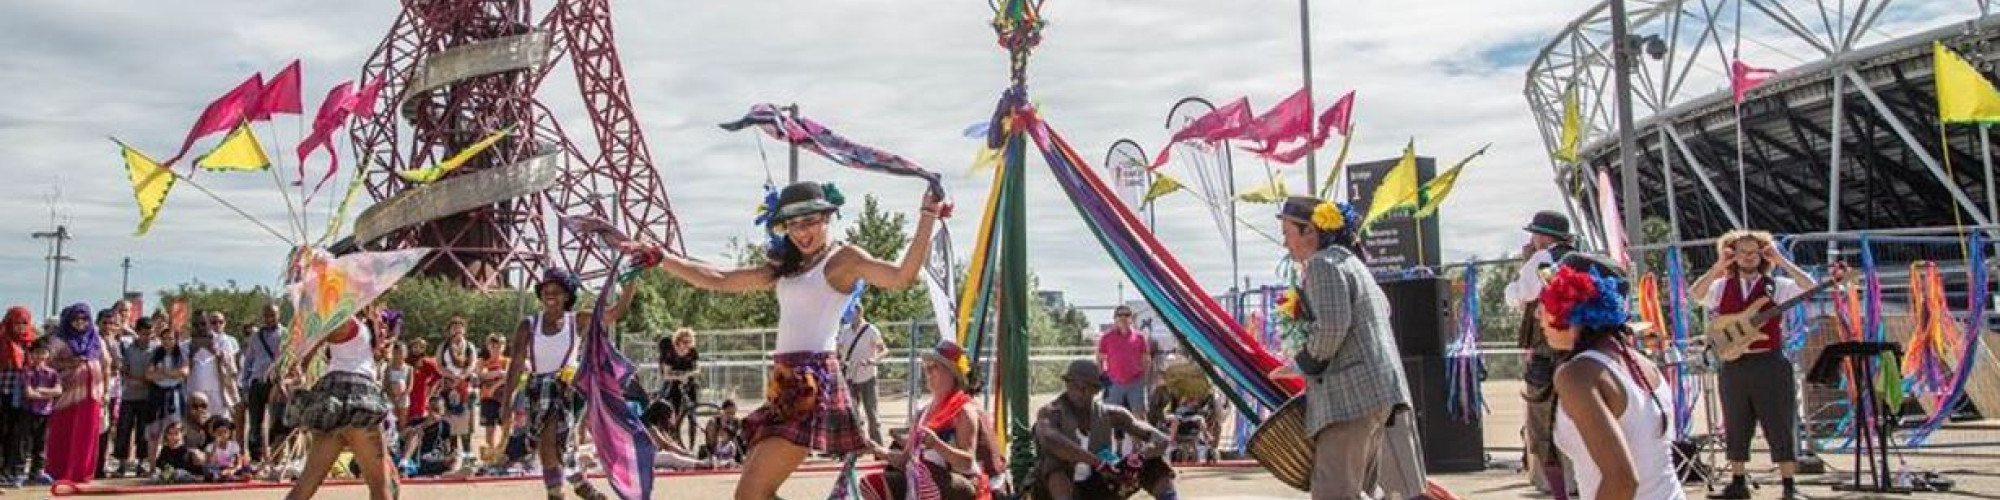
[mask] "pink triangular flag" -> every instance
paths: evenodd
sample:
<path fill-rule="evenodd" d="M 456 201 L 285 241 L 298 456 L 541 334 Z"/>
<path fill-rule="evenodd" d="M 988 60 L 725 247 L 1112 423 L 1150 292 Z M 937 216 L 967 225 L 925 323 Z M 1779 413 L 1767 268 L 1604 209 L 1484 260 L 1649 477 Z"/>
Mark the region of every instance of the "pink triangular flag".
<path fill-rule="evenodd" d="M 1731 84 L 1733 92 L 1733 103 L 1740 104 L 1744 99 L 1747 92 L 1769 80 L 1777 74 L 1776 70 L 1753 67 L 1746 64 L 1740 60 L 1734 60 L 1731 66 Z"/>
<path fill-rule="evenodd" d="M 328 170 L 328 178 L 337 169 L 338 161 L 337 155 L 332 146 L 332 134 L 346 122 L 349 114 L 347 107 L 353 96 L 351 81 L 343 81 L 332 88 L 322 101 L 313 121 L 311 132 L 296 146 L 295 153 L 299 161 L 297 182 L 302 184 L 304 177 L 305 161 L 315 149 L 325 148 L 333 161 Z"/>
<path fill-rule="evenodd" d="M 1253 122 L 1247 97 L 1241 97 L 1193 120 L 1172 135 L 1167 145 L 1161 148 L 1149 170 L 1167 164 L 1173 145 L 1184 141 L 1198 139 L 1208 142 L 1217 142 L 1233 138 L 1246 126 Z"/>
<path fill-rule="evenodd" d="M 1255 118 L 1251 125 L 1243 130 L 1240 138 L 1262 144 L 1258 154 L 1268 154 L 1274 150 L 1279 143 L 1302 138 L 1310 139 L 1313 133 L 1311 95 L 1303 88 Z"/>
<path fill-rule="evenodd" d="M 186 155 L 195 141 L 207 135 L 232 130 L 245 120 L 250 109 L 256 106 L 264 86 L 261 73 L 257 73 L 241 83 L 237 87 L 208 105 L 189 131 L 179 151 L 161 165 L 170 166 Z"/>
<path fill-rule="evenodd" d="M 288 114 L 297 115 L 302 113 L 301 87 L 301 64 L 299 60 L 295 60 L 264 84 L 256 107 L 248 112 L 248 118 L 253 121 L 266 120 L 277 114 Z"/>

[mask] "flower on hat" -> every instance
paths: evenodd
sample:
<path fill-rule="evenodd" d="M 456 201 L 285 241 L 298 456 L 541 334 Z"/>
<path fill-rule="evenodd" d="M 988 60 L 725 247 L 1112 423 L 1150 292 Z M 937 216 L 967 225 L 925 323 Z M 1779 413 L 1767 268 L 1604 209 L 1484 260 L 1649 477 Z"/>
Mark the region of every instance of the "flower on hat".
<path fill-rule="evenodd" d="M 824 198 L 827 202 L 837 206 L 844 206 L 846 199 L 843 193 L 832 183 L 824 183 L 822 186 Z"/>
<path fill-rule="evenodd" d="M 1622 325 L 1627 322 L 1629 315 L 1625 305 L 1625 297 L 1618 291 L 1620 287 L 1619 278 L 1563 266 L 1545 285 L 1539 299 L 1539 305 L 1556 319 L 1556 326 L 1566 328 L 1573 325 L 1584 328 L 1598 328 Z"/>
<path fill-rule="evenodd" d="M 1311 216 L 1312 222 L 1316 228 L 1324 232 L 1334 232 L 1346 227 L 1347 223 L 1346 217 L 1342 210 L 1335 202 L 1321 202 L 1314 209 Z"/>

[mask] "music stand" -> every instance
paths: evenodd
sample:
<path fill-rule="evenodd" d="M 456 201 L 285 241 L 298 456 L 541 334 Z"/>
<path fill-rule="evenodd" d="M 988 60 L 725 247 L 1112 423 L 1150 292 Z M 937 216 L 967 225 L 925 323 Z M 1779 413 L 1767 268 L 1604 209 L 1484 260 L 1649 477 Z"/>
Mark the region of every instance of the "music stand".
<path fill-rule="evenodd" d="M 1893 342 L 1842 342 L 1826 346 L 1814 363 L 1806 379 L 1817 384 L 1832 384 L 1840 377 L 1840 366 L 1845 362 L 1850 391 L 1850 406 L 1862 420 L 1850 426 L 1856 449 L 1852 483 L 1833 485 L 1834 491 L 1851 491 L 1908 494 L 1912 489 L 1894 486 L 1889 458 L 1891 425 L 1888 416 L 1878 414 L 1883 411 L 1876 397 L 1873 385 L 1876 375 L 1875 361 L 1882 353 L 1894 353 L 1898 358 L 1902 356 L 1901 346 Z M 1863 483 L 1862 470 L 1864 462 L 1868 465 L 1871 482 Z"/>

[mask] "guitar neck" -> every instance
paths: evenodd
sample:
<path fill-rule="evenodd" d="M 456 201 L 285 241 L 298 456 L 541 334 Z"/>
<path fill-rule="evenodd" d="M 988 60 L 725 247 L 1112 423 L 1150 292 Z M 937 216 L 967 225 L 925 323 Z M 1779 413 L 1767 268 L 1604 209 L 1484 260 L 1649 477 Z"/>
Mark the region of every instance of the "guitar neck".
<path fill-rule="evenodd" d="M 1780 302 L 1774 306 L 1765 309 L 1752 316 L 1750 324 L 1759 325 L 1776 317 L 1791 308 L 1809 299 L 1819 292 L 1838 285 L 1846 280 L 1827 279 L 1787 300 Z"/>

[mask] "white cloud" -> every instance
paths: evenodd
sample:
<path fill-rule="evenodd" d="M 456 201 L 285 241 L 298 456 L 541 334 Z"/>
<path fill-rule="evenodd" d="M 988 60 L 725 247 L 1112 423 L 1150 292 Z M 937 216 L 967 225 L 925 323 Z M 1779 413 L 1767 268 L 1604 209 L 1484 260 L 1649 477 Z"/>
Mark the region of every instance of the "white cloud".
<path fill-rule="evenodd" d="M 252 71 L 272 72 L 295 56 L 305 58 L 308 109 L 331 82 L 354 76 L 397 14 L 391 5 L 293 1 L 136 3 L 101 0 L 0 6 L 0 83 L 13 95 L 0 116 L 0 146 L 12 154 L 0 195 L 14 215 L 0 227 L 0 302 L 38 302 L 42 244 L 24 237 L 48 223 L 42 196 L 59 183 L 76 240 L 65 295 L 101 301 L 116 295 L 119 257 L 135 258 L 134 288 L 149 291 L 191 279 L 269 284 L 286 249 L 188 186 L 177 189 L 150 237 L 128 237 L 136 218 L 115 149 L 102 137 L 113 134 L 159 156 L 168 155 L 201 107 Z M 758 101 L 799 102 L 807 114 L 860 141 L 904 154 L 945 173 L 963 215 L 952 223 L 966 249 L 987 189 L 987 176 L 965 174 L 976 144 L 958 135 L 963 126 L 985 118 L 1006 82 L 1005 55 L 994 45 L 987 11 L 979 2 L 775 1 L 758 2 L 625 2 L 614 6 L 617 37 L 633 100 L 692 253 L 720 256 L 728 239 L 754 237 L 749 221 L 766 175 L 756 138 L 715 129 Z M 1353 161 L 1392 157 L 1407 138 L 1418 137 L 1420 152 L 1448 163 L 1489 141 L 1495 146 L 1466 176 L 1445 213 L 1443 242 L 1449 259 L 1515 249 L 1520 221 L 1534 210 L 1556 206 L 1540 144 L 1521 94 L 1524 57 L 1486 54 L 1495 45 L 1533 49 L 1586 6 L 1584 0 L 1559 0 L 1527 8 L 1507 2 L 1371 2 L 1314 5 L 1317 98 L 1324 104 L 1350 88 L 1360 91 Z M 1297 10 L 1292 2 L 1252 2 L 1225 8 L 1213 2 L 1176 0 L 1149 2 L 1054 2 L 1044 12 L 1051 23 L 1030 70 L 1030 87 L 1049 119 L 1094 163 L 1115 139 L 1130 137 L 1152 150 L 1164 140 L 1167 108 L 1184 95 L 1220 101 L 1246 94 L 1259 106 L 1275 103 L 1300 85 Z M 1030 173 L 1031 261 L 1046 287 L 1066 290 L 1077 304 L 1108 304 L 1121 280 L 1037 160 Z M 1207 214 L 1190 199 L 1169 199 L 1159 218 L 1160 236 L 1211 290 L 1228 286 L 1228 256 Z M 916 182 L 844 170 L 808 157 L 803 175 L 839 183 L 853 195 L 880 194 L 892 209 L 913 210 L 920 188 Z M 285 220 L 282 201 L 264 176 L 204 174 L 196 179 L 266 221 Z M 566 70 L 549 79 L 541 95 L 576 140 L 588 140 L 574 79 Z M 1275 263 L 1279 249 L 1244 231 L 1243 274 L 1263 280 Z M 267 138 L 285 145 L 299 137 L 292 117 L 281 117 Z M 764 139 L 769 168 L 782 180 L 785 150 Z M 1239 185 L 1253 185 L 1264 167 L 1239 157 Z M 1245 205 L 1241 218 L 1263 225 L 1274 209 Z"/>

